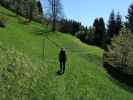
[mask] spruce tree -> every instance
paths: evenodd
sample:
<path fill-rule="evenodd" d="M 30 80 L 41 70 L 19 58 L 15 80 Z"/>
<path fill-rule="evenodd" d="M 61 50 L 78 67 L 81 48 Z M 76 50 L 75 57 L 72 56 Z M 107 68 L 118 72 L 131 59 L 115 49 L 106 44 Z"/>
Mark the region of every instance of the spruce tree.
<path fill-rule="evenodd" d="M 133 32 L 133 5 L 132 3 L 128 9 L 128 16 L 127 17 L 128 21 L 128 25 L 129 29 Z"/>
<path fill-rule="evenodd" d="M 37 1 L 37 4 L 39 11 L 40 16 L 43 12 L 43 8 L 40 1 Z"/>
<path fill-rule="evenodd" d="M 107 29 L 107 34 L 106 39 L 107 37 L 107 43 L 110 44 L 111 40 L 111 39 L 114 35 L 115 33 L 116 35 L 116 23 L 114 10 L 113 10 L 110 15 L 109 18 Z"/>
<path fill-rule="evenodd" d="M 100 36 L 99 38 L 100 42 L 99 40 L 100 43 L 100 46 L 104 48 L 105 43 L 106 39 L 105 35 L 106 33 L 105 23 L 103 18 L 101 17 L 99 20 L 99 25 L 100 29 L 99 32 Z"/>
<path fill-rule="evenodd" d="M 108 23 L 108 34 L 110 37 L 114 37 L 113 36 L 115 33 L 115 24 L 116 26 L 115 15 L 114 10 L 113 10 L 110 15 Z"/>
<path fill-rule="evenodd" d="M 100 37 L 99 30 L 99 19 L 97 17 L 94 21 L 93 27 L 95 28 L 95 35 L 94 33 L 95 37 L 95 45 L 100 45 L 99 40 L 100 42 L 99 37 Z"/>
<path fill-rule="evenodd" d="M 94 22 L 93 26 L 95 29 L 95 41 L 96 45 L 101 46 L 102 48 L 103 43 L 106 30 L 104 20 L 101 16 L 101 18 L 96 18 Z"/>
<path fill-rule="evenodd" d="M 122 17 L 119 12 L 118 12 L 116 16 L 116 35 L 118 35 L 122 27 Z"/>

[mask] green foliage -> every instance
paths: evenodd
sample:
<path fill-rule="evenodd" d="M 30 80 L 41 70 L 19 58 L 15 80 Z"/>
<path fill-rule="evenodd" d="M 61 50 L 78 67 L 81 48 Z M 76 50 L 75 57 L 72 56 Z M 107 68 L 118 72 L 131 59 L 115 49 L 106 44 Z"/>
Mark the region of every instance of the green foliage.
<path fill-rule="evenodd" d="M 95 41 L 95 45 L 102 47 L 104 46 L 106 38 L 105 39 L 106 30 L 104 21 L 102 17 L 100 18 L 96 18 L 94 21 L 93 27 L 95 28 L 95 35 L 94 33 Z"/>
<path fill-rule="evenodd" d="M 115 15 L 114 10 L 113 10 L 110 15 L 108 23 L 108 31 L 107 29 L 108 36 L 112 38 L 115 33 Z"/>
<path fill-rule="evenodd" d="M 40 14 L 43 14 L 43 9 L 42 5 L 40 1 L 37 1 L 37 4 L 39 11 Z"/>
<path fill-rule="evenodd" d="M 96 44 L 94 43 L 95 41 L 95 28 L 91 27 L 87 28 L 83 27 L 81 27 L 79 31 L 76 33 L 76 37 L 78 37 L 81 41 L 86 43 L 89 44 Z"/>
<path fill-rule="evenodd" d="M 0 27 L 6 27 L 5 23 L 6 24 L 5 18 L 1 16 L 0 17 Z"/>
<path fill-rule="evenodd" d="M 127 73 L 128 74 L 133 74 L 133 44 L 132 39 L 133 41 L 133 35 L 128 29 L 124 28 L 121 31 L 119 36 L 115 36 L 112 40 L 112 44 L 109 48 L 109 50 L 110 51 L 106 52 L 105 57 L 104 61 L 105 59 L 105 63 L 106 62 L 114 67 L 121 69 L 122 71 Z"/>
<path fill-rule="evenodd" d="M 129 29 L 133 32 L 133 5 L 132 3 L 128 9 L 128 13 L 127 17 L 128 21 L 128 25 Z"/>
<path fill-rule="evenodd" d="M 81 24 L 81 23 L 74 20 L 62 19 L 63 20 L 59 21 L 59 26 L 58 24 L 59 29 L 57 29 L 61 32 L 68 33 L 72 33 L 70 34 L 75 35 L 77 31 L 78 32 L 79 32 L 82 25 Z"/>
<path fill-rule="evenodd" d="M 112 37 L 115 35 L 119 35 L 119 33 L 122 27 L 122 18 L 119 12 L 118 12 L 116 16 L 114 11 L 115 10 L 113 10 L 110 15 L 108 23 L 107 32 L 106 37 L 107 39 L 106 40 L 107 44 L 110 44 L 111 42 Z"/>
<path fill-rule="evenodd" d="M 118 12 L 116 16 L 116 34 L 114 35 L 119 35 L 119 31 L 120 33 L 122 26 L 123 28 L 122 16 L 121 17 L 120 12 Z"/>
<path fill-rule="evenodd" d="M 40 9 L 38 5 L 38 2 L 35 0 L 5 0 L 1 1 L 1 4 L 7 8 L 13 10 L 16 14 L 17 16 L 20 15 L 25 17 L 29 19 L 30 22 L 32 18 L 33 19 L 36 20 L 39 21 L 37 20 L 41 21 L 41 19 L 40 19 L 42 16 L 42 12 L 40 13 L 39 9 L 40 11 Z"/>

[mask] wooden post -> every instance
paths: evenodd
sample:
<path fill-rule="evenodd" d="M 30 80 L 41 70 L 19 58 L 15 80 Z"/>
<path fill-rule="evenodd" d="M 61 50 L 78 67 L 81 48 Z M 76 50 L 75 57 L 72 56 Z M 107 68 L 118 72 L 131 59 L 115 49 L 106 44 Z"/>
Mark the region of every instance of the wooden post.
<path fill-rule="evenodd" d="M 45 41 L 44 32 L 43 34 L 43 44 L 42 42 L 43 46 L 43 59 L 45 59 Z"/>

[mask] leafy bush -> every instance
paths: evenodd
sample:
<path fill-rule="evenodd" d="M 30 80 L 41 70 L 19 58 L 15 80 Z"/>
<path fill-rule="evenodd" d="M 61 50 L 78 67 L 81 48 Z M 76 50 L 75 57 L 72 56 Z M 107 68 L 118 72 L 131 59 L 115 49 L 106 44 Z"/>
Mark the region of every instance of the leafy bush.
<path fill-rule="evenodd" d="M 112 44 L 109 48 L 109 51 L 107 52 L 105 52 L 104 57 L 104 62 L 107 63 L 115 68 L 119 69 L 120 70 L 125 73 L 130 74 L 130 75 L 133 74 L 133 35 L 128 29 L 124 28 L 121 31 L 119 36 L 113 38 L 112 40 Z"/>
<path fill-rule="evenodd" d="M 0 27 L 3 27 L 4 29 L 5 25 L 5 19 L 2 17 L 0 17 Z"/>

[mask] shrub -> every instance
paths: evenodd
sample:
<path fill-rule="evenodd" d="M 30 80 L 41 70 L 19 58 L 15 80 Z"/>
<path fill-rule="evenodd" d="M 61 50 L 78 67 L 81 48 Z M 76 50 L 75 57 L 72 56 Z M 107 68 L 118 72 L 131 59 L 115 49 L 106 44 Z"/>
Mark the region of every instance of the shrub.
<path fill-rule="evenodd" d="M 1 93 L 0 99 L 3 100 L 20 100 L 18 99 L 25 100 L 29 100 L 29 99 L 33 93 L 32 94 L 33 89 L 34 77 L 35 72 L 32 66 L 32 62 L 31 61 L 28 57 L 21 53 L 16 51 L 15 49 L 9 49 L 2 46 L 4 45 L 0 45 L 0 95 Z"/>
<path fill-rule="evenodd" d="M 133 74 L 133 40 L 132 42 L 133 38 L 133 34 L 126 28 L 123 28 L 120 33 L 120 35 L 116 37 L 116 35 L 112 40 L 112 44 L 113 45 L 109 46 L 109 51 L 107 52 L 105 52 L 104 57 L 104 62 L 107 63 L 115 68 L 119 69 L 120 70 L 125 73 L 130 74 L 130 75 Z"/>
<path fill-rule="evenodd" d="M 3 17 L 0 17 L 0 27 L 3 27 L 4 29 L 5 25 L 5 21 Z"/>

